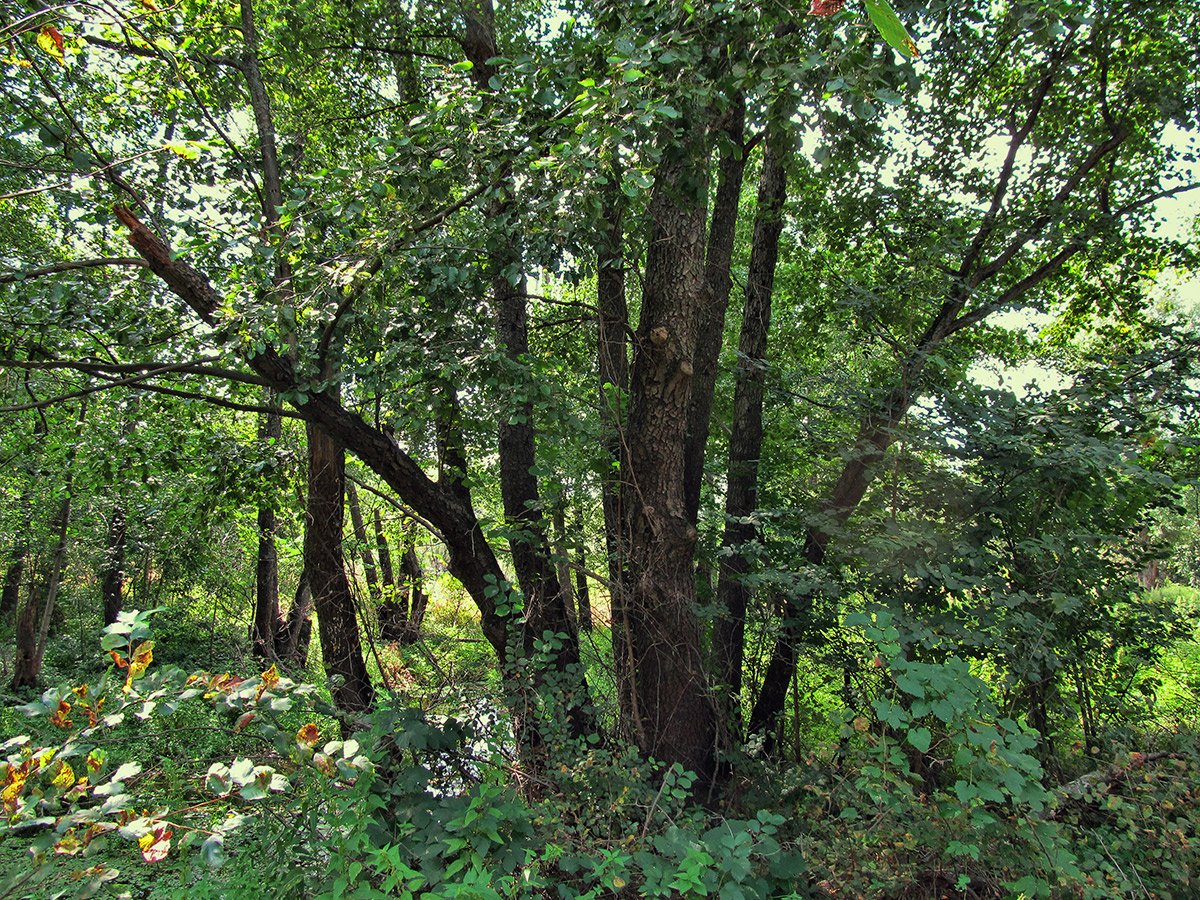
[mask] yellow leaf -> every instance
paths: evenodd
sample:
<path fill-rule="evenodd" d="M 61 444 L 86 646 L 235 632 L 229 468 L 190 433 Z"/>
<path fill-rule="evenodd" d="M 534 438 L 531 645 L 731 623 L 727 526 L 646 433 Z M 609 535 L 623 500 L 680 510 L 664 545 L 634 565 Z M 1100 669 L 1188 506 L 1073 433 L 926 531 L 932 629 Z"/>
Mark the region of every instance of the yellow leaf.
<path fill-rule="evenodd" d="M 139 848 L 145 861 L 151 863 L 159 862 L 166 858 L 168 854 L 173 833 L 172 829 L 164 824 L 157 827 L 151 832 L 139 838 L 138 843 Z"/>
<path fill-rule="evenodd" d="M 45 53 L 58 61 L 60 65 L 65 66 L 65 47 L 63 38 L 60 32 L 52 26 L 44 26 L 38 36 L 37 41 L 38 45 Z"/>
<path fill-rule="evenodd" d="M 320 737 L 318 727 L 313 723 L 308 723 L 301 728 L 296 734 L 296 738 L 298 742 L 307 746 L 312 747 L 318 742 Z"/>
<path fill-rule="evenodd" d="M 75 781 L 75 775 L 71 766 L 65 761 L 60 760 L 59 769 L 52 781 L 53 785 L 60 790 L 65 791 L 72 787 Z"/>

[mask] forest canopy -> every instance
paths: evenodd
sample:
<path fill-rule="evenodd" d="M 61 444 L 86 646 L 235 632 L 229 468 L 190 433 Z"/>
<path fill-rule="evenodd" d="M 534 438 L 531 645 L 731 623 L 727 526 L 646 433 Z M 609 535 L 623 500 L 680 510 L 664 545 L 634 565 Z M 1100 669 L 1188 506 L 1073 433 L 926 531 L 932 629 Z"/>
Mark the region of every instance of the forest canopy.
<path fill-rule="evenodd" d="M 256 896 L 1176 897 L 1196 892 L 1200 705 L 1198 423 L 1200 8 L 1173 0 L 900 0 L 553 2 L 107 0 L 53 5 L 0 0 L 0 676 L 0 857 L 12 871 L 0 895 Z"/>

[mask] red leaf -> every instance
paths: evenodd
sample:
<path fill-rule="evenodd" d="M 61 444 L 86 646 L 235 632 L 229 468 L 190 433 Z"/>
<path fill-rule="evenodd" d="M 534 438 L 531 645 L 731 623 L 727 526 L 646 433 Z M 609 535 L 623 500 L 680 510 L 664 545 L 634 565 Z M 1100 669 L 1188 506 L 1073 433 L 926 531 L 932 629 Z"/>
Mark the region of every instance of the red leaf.
<path fill-rule="evenodd" d="M 840 11 L 844 6 L 846 0 L 812 0 L 809 12 L 810 15 L 819 16 L 828 16 L 833 15 Z"/>

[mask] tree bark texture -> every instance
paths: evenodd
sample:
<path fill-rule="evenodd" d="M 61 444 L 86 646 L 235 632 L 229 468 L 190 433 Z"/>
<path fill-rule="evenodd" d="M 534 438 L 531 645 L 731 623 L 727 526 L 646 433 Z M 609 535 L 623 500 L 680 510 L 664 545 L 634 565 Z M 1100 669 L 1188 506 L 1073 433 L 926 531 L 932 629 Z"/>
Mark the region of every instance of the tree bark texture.
<path fill-rule="evenodd" d="M 695 613 L 694 551 L 697 534 L 686 509 L 683 473 L 699 306 L 704 302 L 704 247 L 707 169 L 702 125 L 691 121 L 682 144 L 659 165 L 650 205 L 651 234 L 649 238 L 641 313 L 630 380 L 630 410 L 627 430 L 628 472 L 624 474 L 622 501 L 627 539 L 624 620 L 615 626 L 624 629 L 632 664 L 634 715 L 639 745 L 646 754 L 668 762 L 679 762 L 698 774 L 698 787 L 706 786 L 714 772 L 716 715 L 702 660 L 700 626 Z"/>
<path fill-rule="evenodd" d="M 344 712 L 355 713 L 370 709 L 374 701 L 374 692 L 364 661 L 354 604 L 342 557 L 344 469 L 344 446 L 318 425 L 310 423 L 307 429 L 309 452 L 308 501 L 304 547 L 306 572 L 319 622 L 319 631 L 325 671 L 330 678 L 341 680 L 332 690 L 335 705 Z"/>

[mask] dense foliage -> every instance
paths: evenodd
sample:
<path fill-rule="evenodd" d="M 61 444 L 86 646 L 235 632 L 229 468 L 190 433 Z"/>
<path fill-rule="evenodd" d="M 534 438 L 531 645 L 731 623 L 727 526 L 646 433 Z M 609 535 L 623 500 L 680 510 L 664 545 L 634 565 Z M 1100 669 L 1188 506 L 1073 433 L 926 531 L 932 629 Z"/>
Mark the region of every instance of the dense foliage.
<path fill-rule="evenodd" d="M 0 630 L 5 704 L 0 716 L 0 895 L 248 896 L 1187 897 L 1197 892 L 1200 761 L 1196 227 L 1200 9 L 1169 0 L 1059 0 L 635 4 L 142 0 L 49 6 L 0 0 Z"/>

